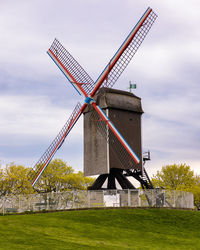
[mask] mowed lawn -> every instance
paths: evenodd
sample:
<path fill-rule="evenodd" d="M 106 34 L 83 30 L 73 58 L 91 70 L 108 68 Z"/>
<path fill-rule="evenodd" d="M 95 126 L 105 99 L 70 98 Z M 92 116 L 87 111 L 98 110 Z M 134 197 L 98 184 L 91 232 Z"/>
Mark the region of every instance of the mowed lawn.
<path fill-rule="evenodd" d="M 200 249 L 200 211 L 189 211 L 179 210 L 157 209 L 105 209 L 100 210 L 85 210 L 35 214 L 19 215 L 14 215 L 0 216 L 0 249 L 93 249 L 185 249 Z"/>

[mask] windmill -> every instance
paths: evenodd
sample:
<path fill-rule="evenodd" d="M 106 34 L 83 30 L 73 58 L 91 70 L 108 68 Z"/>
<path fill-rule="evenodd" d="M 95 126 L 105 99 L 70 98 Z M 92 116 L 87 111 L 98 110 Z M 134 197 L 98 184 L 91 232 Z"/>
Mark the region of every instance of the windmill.
<path fill-rule="evenodd" d="M 102 127 L 100 130 L 106 140 L 112 141 L 113 149 L 119 157 L 119 159 L 129 165 L 134 171 L 129 170 L 129 175 L 135 175 L 135 173 L 142 173 L 142 165 L 138 163 L 143 159 L 139 158 L 116 128 L 112 122 L 97 103 L 95 99 L 95 96 L 99 91 L 101 87 L 105 87 L 112 88 L 117 80 L 129 63 L 144 39 L 154 22 L 157 16 L 150 7 L 148 8 L 130 33 L 95 82 L 92 79 L 80 65 L 56 38 L 47 52 L 52 59 L 75 89 L 79 94 L 84 96 L 85 100 L 83 106 L 79 103 L 76 105 L 71 115 L 59 133 L 29 173 L 29 178 L 33 186 L 34 186 L 57 151 L 62 145 L 67 136 L 75 124 L 86 109 L 91 109 L 97 120 L 101 121 Z"/>

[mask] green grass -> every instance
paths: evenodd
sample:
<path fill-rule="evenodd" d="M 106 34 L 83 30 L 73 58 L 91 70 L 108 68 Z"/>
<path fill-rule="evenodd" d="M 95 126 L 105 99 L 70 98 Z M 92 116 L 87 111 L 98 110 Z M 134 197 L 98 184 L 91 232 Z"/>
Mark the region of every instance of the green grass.
<path fill-rule="evenodd" d="M 0 249 L 45 249 L 49 250 L 54 249 L 146 249 L 200 249 L 200 212 L 196 211 L 173 210 L 163 209 L 106 209 L 104 210 L 84 210 L 37 214 L 17 215 L 0 216 Z"/>

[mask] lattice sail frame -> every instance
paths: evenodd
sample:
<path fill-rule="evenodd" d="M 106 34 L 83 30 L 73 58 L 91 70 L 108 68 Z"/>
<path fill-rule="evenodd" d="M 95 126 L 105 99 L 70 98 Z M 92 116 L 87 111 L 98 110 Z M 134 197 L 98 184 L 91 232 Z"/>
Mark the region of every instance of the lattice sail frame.
<path fill-rule="evenodd" d="M 102 85 L 102 86 L 112 88 L 115 83 L 118 79 L 129 63 L 137 51 L 153 24 L 154 23 L 157 16 L 153 11 L 151 11 L 144 23 L 141 26 L 133 38 L 128 46 L 124 51 L 112 69 L 108 74 Z M 115 56 L 114 56 L 108 64 L 107 67 L 109 68 Z"/>
<path fill-rule="evenodd" d="M 113 87 L 113 86 L 128 64 L 134 55 L 144 39 L 148 32 L 152 26 L 157 16 L 153 11 L 151 8 L 148 8 L 141 18 L 132 30 L 120 47 L 113 57 L 109 62 L 95 83 L 95 86 L 91 94 L 93 97 L 96 92 L 102 85 L 106 87 Z"/>
<path fill-rule="evenodd" d="M 29 178 L 32 182 L 33 187 L 37 181 L 49 163 L 56 152 L 62 145 L 66 137 L 71 130 L 72 128 L 75 124 L 79 117 L 82 113 L 81 109 L 82 107 L 80 103 L 78 103 L 75 107 L 70 117 L 65 124 L 59 133 L 50 145 L 45 152 L 38 161 L 35 165 L 31 170 L 29 174 Z"/>
<path fill-rule="evenodd" d="M 68 74 L 67 78 L 70 82 L 75 88 L 78 92 L 80 95 L 80 92 L 76 85 L 77 83 L 80 84 L 87 94 L 88 94 L 93 90 L 94 86 L 94 82 L 90 76 L 87 73 L 81 66 L 73 57 L 63 46 L 57 39 L 55 39 L 52 44 L 48 52 L 47 52 L 52 58 L 54 60 L 53 56 L 54 57 L 56 57 L 60 64 L 60 66 L 56 63 L 60 69 L 64 74 L 66 76 L 66 75 L 63 70 L 63 67 L 69 71 L 69 76 Z M 75 79 L 75 83 L 73 79 L 73 77 Z"/>

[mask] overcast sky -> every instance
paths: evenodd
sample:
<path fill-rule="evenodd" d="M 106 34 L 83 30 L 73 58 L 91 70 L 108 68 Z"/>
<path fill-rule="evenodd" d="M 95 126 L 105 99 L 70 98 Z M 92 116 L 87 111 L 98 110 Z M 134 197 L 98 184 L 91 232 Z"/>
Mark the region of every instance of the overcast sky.
<path fill-rule="evenodd" d="M 0 145 L 0 161 L 2 165 L 12 162 L 29 166 L 33 166 L 46 149 L 65 123 L 77 102 L 83 100 L 74 90 L 46 53 L 55 36 L 78 61 L 94 80 L 96 79 L 125 38 L 149 5 L 158 14 L 158 18 L 131 62 L 115 85 L 117 89 L 127 90 L 130 81 L 137 84 L 137 89 L 133 92 L 141 98 L 144 111 L 142 122 L 143 151 L 150 149 L 152 160 L 145 166 L 150 176 L 166 164 L 187 163 L 196 173 L 200 174 L 200 49 L 200 17 L 199 13 L 200 1 L 196 0 L 185 1 L 181 0 L 152 0 L 148 1 L 124 0 L 19 0 L 0 0 Z M 80 119 L 56 156 L 68 162 L 76 171 L 83 170 L 83 121 Z"/>

